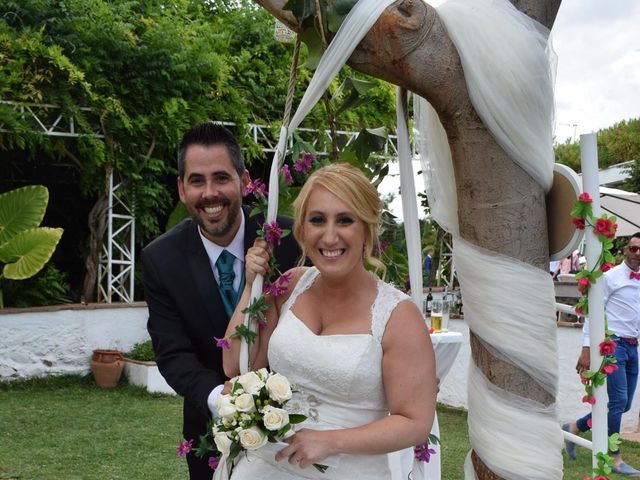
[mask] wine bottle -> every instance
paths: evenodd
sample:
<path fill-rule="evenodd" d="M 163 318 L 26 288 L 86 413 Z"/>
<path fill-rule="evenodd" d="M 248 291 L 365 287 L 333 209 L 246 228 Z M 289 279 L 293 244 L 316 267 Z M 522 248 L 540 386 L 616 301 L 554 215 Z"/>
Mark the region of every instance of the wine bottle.
<path fill-rule="evenodd" d="M 430 316 L 431 312 L 432 306 L 433 297 L 431 293 L 431 288 L 429 288 L 425 303 L 425 312 L 426 316 Z"/>

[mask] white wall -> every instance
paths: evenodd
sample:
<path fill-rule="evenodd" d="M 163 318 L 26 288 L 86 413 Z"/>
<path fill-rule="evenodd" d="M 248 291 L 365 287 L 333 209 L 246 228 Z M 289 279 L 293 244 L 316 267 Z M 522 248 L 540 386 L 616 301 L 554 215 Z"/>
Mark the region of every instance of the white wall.
<path fill-rule="evenodd" d="M 93 349 L 102 348 L 114 349 L 126 352 L 136 343 L 149 338 L 146 328 L 148 312 L 145 302 L 132 304 L 96 305 L 74 305 L 63 308 L 59 307 L 47 307 L 39 309 L 12 309 L 0 310 L 0 380 L 6 380 L 58 374 L 87 374 L 90 370 L 90 360 Z"/>
<path fill-rule="evenodd" d="M 575 365 L 582 346 L 582 332 L 580 328 L 558 327 L 557 338 L 559 358 L 559 389 L 557 399 L 557 408 L 559 421 L 563 423 L 574 420 L 589 412 L 589 406 L 581 401 L 584 391 L 575 370 Z M 466 386 L 468 366 L 470 360 L 469 331 L 463 320 L 450 319 L 448 327 L 450 331 L 455 331 L 463 333 L 463 340 L 461 348 L 455 363 L 446 377 L 441 383 L 438 401 L 455 407 L 468 408 Z M 623 416 L 622 432 L 633 432 L 637 431 L 640 412 L 640 388 L 637 388 L 635 395 L 632 409 Z"/>
<path fill-rule="evenodd" d="M 126 352 L 136 343 L 149 338 L 146 328 L 148 311 L 145 303 L 128 304 L 72 306 L 66 308 L 21 310 L 0 310 L 0 380 L 6 380 L 67 373 L 86 374 L 90 371 L 90 360 L 93 349 L 100 348 L 114 349 Z M 582 403 L 583 390 L 575 370 L 575 364 L 581 348 L 581 329 L 559 327 L 557 336 L 559 357 L 559 389 L 557 404 L 559 421 L 564 422 L 575 419 L 589 411 L 588 405 Z M 449 319 L 449 330 L 463 333 L 462 346 L 454 364 L 446 377 L 441 383 L 438 401 L 456 407 L 467 408 L 467 375 L 470 358 L 469 331 L 463 320 Z M 636 392 L 632 410 L 623 417 L 623 432 L 636 431 L 640 412 L 640 387 Z"/>

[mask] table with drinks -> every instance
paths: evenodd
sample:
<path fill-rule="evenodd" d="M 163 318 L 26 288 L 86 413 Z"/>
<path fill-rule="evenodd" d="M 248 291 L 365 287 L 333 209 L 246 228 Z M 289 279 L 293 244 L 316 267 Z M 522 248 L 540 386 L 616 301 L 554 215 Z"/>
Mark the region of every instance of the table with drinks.
<path fill-rule="evenodd" d="M 429 318 L 430 326 L 434 329 L 431 338 L 436 358 L 436 375 L 442 382 L 453 365 L 461 347 L 463 337 L 461 333 L 448 331 L 450 312 L 455 301 L 445 294 L 440 298 L 433 298 L 425 300 L 424 309 L 425 318 Z M 392 474 L 392 480 L 404 480 L 408 478 L 413 453 L 412 449 L 408 449 L 390 454 L 390 463 Z M 440 446 L 435 446 L 436 454 L 432 455 L 429 463 L 423 465 L 425 473 L 422 477 L 415 474 L 410 478 L 434 480 L 441 480 L 441 469 Z M 436 414 L 431 432 L 440 438 L 438 419 Z"/>

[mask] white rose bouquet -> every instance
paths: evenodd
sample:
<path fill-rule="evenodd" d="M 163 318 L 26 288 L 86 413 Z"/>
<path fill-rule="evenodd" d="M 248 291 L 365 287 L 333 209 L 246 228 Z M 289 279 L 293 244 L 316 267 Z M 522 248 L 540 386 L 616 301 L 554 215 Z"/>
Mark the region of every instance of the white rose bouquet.
<path fill-rule="evenodd" d="M 264 368 L 257 371 L 251 371 L 230 380 L 232 387 L 229 394 L 218 395 L 215 402 L 219 417 L 213 419 L 206 435 L 201 438 L 196 454 L 201 457 L 209 457 L 209 465 L 215 469 L 219 463 L 232 460 L 243 450 L 257 450 L 269 442 L 275 443 L 286 437 L 294 424 L 300 423 L 306 419 L 306 415 L 289 413 L 283 407 L 292 397 L 292 387 L 287 378 Z"/>

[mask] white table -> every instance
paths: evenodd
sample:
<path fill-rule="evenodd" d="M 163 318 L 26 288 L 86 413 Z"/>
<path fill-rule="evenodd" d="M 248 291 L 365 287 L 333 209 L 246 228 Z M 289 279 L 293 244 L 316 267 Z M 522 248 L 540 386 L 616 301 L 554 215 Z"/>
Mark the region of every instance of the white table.
<path fill-rule="evenodd" d="M 441 332 L 443 333 L 432 334 L 431 338 L 434 348 L 436 359 L 436 375 L 442 382 L 453 365 L 456 357 L 461 347 L 462 339 L 462 334 L 457 332 Z M 407 449 L 389 454 L 389 462 L 392 475 L 392 480 L 406 480 L 413 466 L 413 448 Z M 440 446 L 434 446 L 436 453 L 431 456 L 430 462 L 422 465 L 426 473 L 421 477 L 414 472 L 412 478 L 434 480 L 440 480 L 441 476 L 441 469 Z M 440 437 L 438 420 L 436 414 L 431 433 Z"/>

